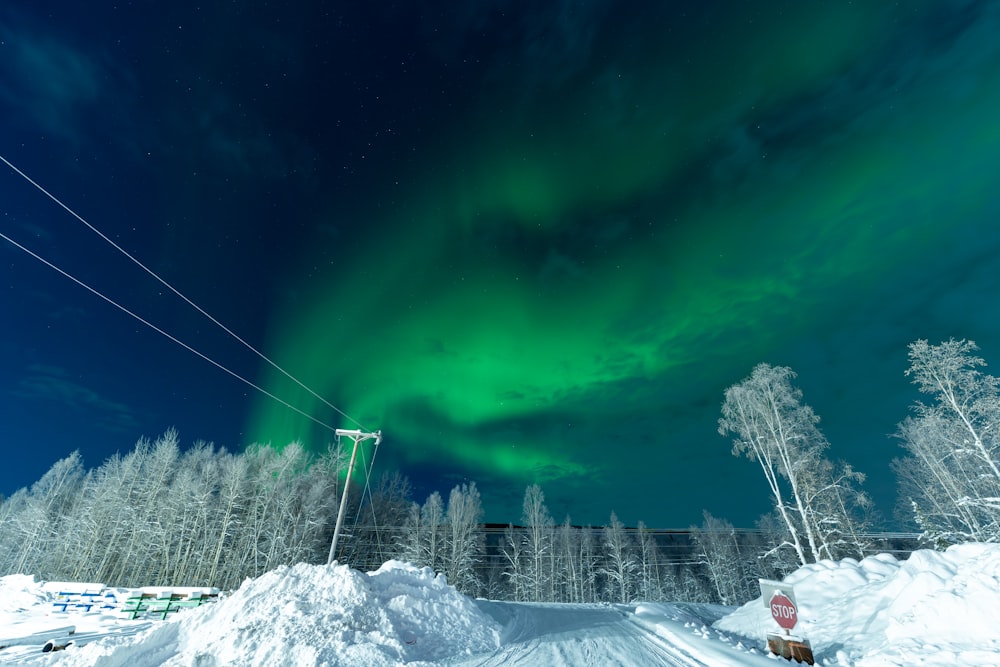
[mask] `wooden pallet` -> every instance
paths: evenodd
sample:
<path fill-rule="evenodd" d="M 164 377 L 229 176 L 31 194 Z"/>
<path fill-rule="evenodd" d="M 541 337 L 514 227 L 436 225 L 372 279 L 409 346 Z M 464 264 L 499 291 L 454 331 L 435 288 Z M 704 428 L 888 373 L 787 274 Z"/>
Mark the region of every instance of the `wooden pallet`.
<path fill-rule="evenodd" d="M 787 636 L 776 634 L 767 634 L 767 641 L 770 652 L 784 658 L 789 661 L 794 660 L 800 663 L 804 662 L 809 665 L 814 665 L 814 658 L 809 641 L 802 638 Z"/>

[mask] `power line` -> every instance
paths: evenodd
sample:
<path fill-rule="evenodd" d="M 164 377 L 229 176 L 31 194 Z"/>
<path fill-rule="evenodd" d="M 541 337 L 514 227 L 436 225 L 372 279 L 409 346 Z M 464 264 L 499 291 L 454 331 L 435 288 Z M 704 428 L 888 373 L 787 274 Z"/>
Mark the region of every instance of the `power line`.
<path fill-rule="evenodd" d="M 261 352 L 215 318 L 99 230 L 68 206 L 4 157 L 0 154 L 0 160 L 37 189 L 168 289 L 272 367 L 333 410 L 351 422 L 365 429 L 361 423 L 328 401 Z M 138 320 L 233 376 L 273 399 L 332 431 L 334 428 L 316 419 L 233 372 L 135 314 L 11 239 L 0 232 L 3 238 L 14 245 Z"/>
<path fill-rule="evenodd" d="M 0 237 L 107 302 L 164 336 L 237 379 L 296 412 L 331 431 L 336 431 L 335 427 L 327 424 L 315 418 L 280 398 L 274 395 L 217 362 L 113 300 L 12 239 L 0 231 Z"/>

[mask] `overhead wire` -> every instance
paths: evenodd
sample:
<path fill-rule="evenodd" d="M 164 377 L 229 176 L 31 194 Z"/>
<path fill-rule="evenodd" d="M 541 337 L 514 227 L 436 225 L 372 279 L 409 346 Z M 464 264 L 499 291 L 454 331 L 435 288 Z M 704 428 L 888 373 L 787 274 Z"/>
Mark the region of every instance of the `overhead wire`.
<path fill-rule="evenodd" d="M 364 430 L 368 430 L 358 421 L 339 408 L 334 405 L 295 377 L 199 306 L 186 296 L 99 230 L 71 208 L 51 193 L 3 156 L 0 154 L 0 160 L 28 182 L 109 244 L 184 301 L 276 370 L 340 415 Z M 72 279 L 84 287 L 90 288 L 74 278 Z M 219 365 L 214 364 L 230 373 L 236 375 Z M 58 268 L 54 265 L 44 262 L 53 268 Z M 255 386 L 258 389 L 269 396 L 274 397 Z M 28 252 L 40 260 L 41 257 Z M 9 237 L 3 237 L 13 243 Z M 103 296 L 94 290 L 90 290 L 97 294 Z M 114 302 L 109 299 L 107 300 L 117 306 Z M 196 351 L 189 347 L 188 347 L 189 351 Z M 15 244 L 25 250 L 23 246 Z M 169 337 L 177 342 L 181 341 Z M 207 360 L 208 358 L 198 354 Z M 60 270 L 64 275 L 69 276 Z M 153 327 L 158 331 L 162 331 Z"/>
<path fill-rule="evenodd" d="M 57 266 L 11 238 L 0 231 L 0 237 L 31 256 L 132 317 L 223 371 L 265 395 L 323 427 L 333 431 L 337 430 L 334 427 L 312 416 L 271 393 L 224 366 L 135 313 Z"/>
<path fill-rule="evenodd" d="M 161 284 L 276 370 L 340 415 L 365 430 L 361 423 L 317 393 L 226 326 L 153 271 L 4 157 L 0 154 L 0 160 L 29 183 Z M 339 441 L 338 429 L 318 419 L 217 362 L 69 273 L 0 231 L 0 237 L 24 252 L 155 331 L 216 367 L 266 396 L 337 435 Z M 373 527 L 380 552 L 382 547 L 371 488 L 371 473 L 381 436 L 379 432 L 374 445 L 370 462 L 362 455 L 362 464 L 365 475 L 365 483 L 355 522 L 355 529 L 360 519 L 361 509 L 367 496 L 372 512 Z"/>
<path fill-rule="evenodd" d="M 4 240 L 125 313 L 216 367 L 268 397 L 332 432 L 337 433 L 337 429 L 307 413 L 226 367 L 137 314 L 54 264 L 0 231 L 0 237 Z M 372 512 L 372 526 L 380 556 L 384 558 L 382 538 L 375 512 L 373 495 L 371 489 L 371 472 L 374 467 L 375 458 L 381 438 L 377 437 L 374 445 L 370 462 L 362 455 L 362 465 L 365 476 L 365 482 L 354 525 L 356 529 L 360 521 L 361 510 L 367 496 Z M 339 443 L 340 438 L 339 433 L 337 437 Z"/>
<path fill-rule="evenodd" d="M 0 160 L 37 189 L 185 302 L 279 372 L 346 419 L 366 430 L 361 423 L 328 401 L 261 352 L 194 302 L 132 255 L 0 154 Z M 337 429 L 307 413 L 219 363 L 155 325 L 1 232 L 0 237 L 26 253 L 157 332 L 264 395 L 332 432 L 337 433 Z M 362 463 L 365 474 L 365 483 L 355 522 L 355 528 L 360 519 L 360 511 L 366 495 L 372 508 L 374 529 L 380 548 L 382 541 L 374 514 L 374 502 L 371 490 L 371 474 L 380 439 L 379 435 L 374 445 L 370 462 L 362 455 Z"/>
<path fill-rule="evenodd" d="M 374 464 L 381 438 L 376 438 L 373 446 L 370 463 L 364 455 L 362 457 L 362 466 L 365 476 L 365 483 L 354 521 L 354 529 L 356 530 L 361 520 L 361 516 L 365 498 L 367 497 L 372 516 L 372 528 L 376 538 L 377 546 L 380 556 L 384 556 L 381 534 L 379 525 L 375 510 L 374 500 L 371 488 L 371 474 L 374 468 Z M 363 443 L 361 445 L 363 449 Z"/>

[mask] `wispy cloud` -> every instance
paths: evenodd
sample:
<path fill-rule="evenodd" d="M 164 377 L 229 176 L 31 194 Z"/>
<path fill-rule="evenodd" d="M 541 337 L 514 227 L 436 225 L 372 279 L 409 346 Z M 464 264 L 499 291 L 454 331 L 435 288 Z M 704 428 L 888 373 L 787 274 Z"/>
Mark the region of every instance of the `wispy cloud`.
<path fill-rule="evenodd" d="M 39 364 L 29 366 L 27 373 L 9 392 L 16 397 L 23 400 L 55 402 L 76 413 L 84 413 L 104 427 L 113 431 L 135 433 L 138 429 L 138 421 L 133 410 L 129 406 L 102 395 L 97 391 L 71 378 L 65 370 L 59 367 Z"/>
<path fill-rule="evenodd" d="M 0 108 L 4 108 L 12 126 L 29 126 L 51 136 L 78 142 L 95 131 L 94 121 L 104 115 L 115 115 L 117 123 L 123 117 L 120 113 L 128 98 L 128 78 L 118 65 L 98 50 L 84 48 L 23 16 L 9 10 L 0 15 Z"/>

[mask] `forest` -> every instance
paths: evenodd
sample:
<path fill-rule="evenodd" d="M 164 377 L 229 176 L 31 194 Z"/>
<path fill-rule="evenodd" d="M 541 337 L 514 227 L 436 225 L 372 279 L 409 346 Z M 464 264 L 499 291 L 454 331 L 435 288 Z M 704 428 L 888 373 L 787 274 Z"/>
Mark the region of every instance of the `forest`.
<path fill-rule="evenodd" d="M 725 391 L 718 432 L 732 439 L 732 453 L 758 463 L 774 506 L 753 530 L 736 530 L 728 521 L 705 514 L 703 523 L 681 534 L 623 525 L 612 510 L 606 526 L 579 526 L 550 517 L 542 488 L 534 483 L 525 489 L 522 516 L 507 526 L 484 526 L 481 497 L 475 483 L 457 485 L 445 498 L 436 491 L 421 503 L 413 501 L 408 480 L 398 472 L 382 476 L 376 484 L 351 488 L 348 527 L 336 560 L 366 571 L 394 558 L 434 569 L 465 594 L 502 600 L 564 602 L 688 601 L 739 604 L 757 596 L 757 578 L 777 579 L 805 564 L 900 548 L 877 531 L 877 517 L 863 490 L 864 475 L 845 463 L 829 460 L 829 445 L 818 426 L 819 418 L 803 401 L 792 369 L 759 364 L 750 376 Z M 77 451 L 56 462 L 38 482 L 0 501 L 0 575 L 25 572 L 46 580 L 97 581 L 113 586 L 208 585 L 227 590 L 282 564 L 326 562 L 346 472 L 345 455 L 334 447 L 317 456 L 296 442 L 281 449 L 254 445 L 237 454 L 201 441 L 182 451 L 176 430 L 169 430 L 155 440 L 141 439 L 129 453 L 115 456 L 88 470 Z M 921 546 L 942 548 L 959 542 L 1000 542 L 1000 455 L 994 427 L 1000 414 L 1000 387 L 971 342 L 950 340 L 935 346 L 921 340 L 910 345 L 908 375 L 928 400 L 916 403 L 896 433 L 905 454 L 892 463 L 899 484 L 900 508 L 896 521 L 913 527 Z"/>

